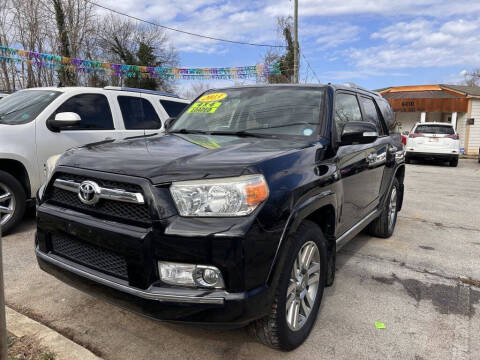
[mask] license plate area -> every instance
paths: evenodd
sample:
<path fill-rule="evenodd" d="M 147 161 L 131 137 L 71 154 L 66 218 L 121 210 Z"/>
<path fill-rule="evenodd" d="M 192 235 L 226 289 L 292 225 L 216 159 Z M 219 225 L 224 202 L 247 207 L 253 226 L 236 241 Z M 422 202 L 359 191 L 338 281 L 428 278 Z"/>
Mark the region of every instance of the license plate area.
<path fill-rule="evenodd" d="M 51 234 L 51 251 L 55 254 L 82 265 L 104 273 L 121 279 L 128 280 L 127 263 L 125 257 L 100 247 L 87 243 L 65 234 Z"/>

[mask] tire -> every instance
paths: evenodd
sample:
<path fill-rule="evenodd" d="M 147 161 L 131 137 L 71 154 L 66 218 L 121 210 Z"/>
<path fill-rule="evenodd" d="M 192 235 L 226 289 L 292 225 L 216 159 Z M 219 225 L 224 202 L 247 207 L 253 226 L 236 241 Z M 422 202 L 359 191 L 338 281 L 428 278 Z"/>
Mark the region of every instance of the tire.
<path fill-rule="evenodd" d="M 388 198 L 382 211 L 379 217 L 370 223 L 368 227 L 368 232 L 373 236 L 383 238 L 389 238 L 393 233 L 396 223 L 397 217 L 397 213 L 399 202 L 399 196 L 397 196 L 401 193 L 399 181 L 396 177 L 393 182 L 392 186 L 389 192 Z M 393 195 L 395 198 L 392 202 L 392 197 Z"/>
<path fill-rule="evenodd" d="M 282 268 L 270 314 L 269 315 L 250 324 L 249 329 L 251 334 L 264 344 L 272 348 L 287 351 L 293 350 L 302 344 L 310 333 L 316 319 L 323 294 L 327 273 L 327 243 L 320 228 L 312 222 L 304 221 L 295 233 L 288 238 L 288 248 L 284 248 L 286 252 L 285 264 Z M 299 273 L 293 271 L 297 268 L 300 251 L 308 251 L 312 248 L 315 255 L 308 268 L 312 273 L 302 281 L 295 283 L 290 279 Z M 302 319 L 302 314 L 297 317 L 301 321 L 297 322 L 298 329 L 291 328 L 296 325 L 292 316 L 287 322 L 287 314 L 292 314 L 295 308 L 290 307 L 290 313 L 287 309 L 287 296 L 289 292 L 289 302 L 294 306 L 298 306 L 300 312 L 307 313 L 304 309 L 311 305 L 308 315 Z M 308 279 L 318 280 L 305 288 Z M 316 287 L 316 292 L 312 304 L 310 299 Z"/>
<path fill-rule="evenodd" d="M 6 234 L 22 220 L 26 207 L 26 196 L 24 188 L 18 180 L 8 173 L 0 170 L 0 199 L 3 195 L 3 201 L 0 200 L 0 221 L 2 234 Z M 7 213 L 9 210 L 14 212 Z M 10 196 L 5 197 L 8 193 Z"/>
<path fill-rule="evenodd" d="M 450 160 L 449 165 L 451 167 L 456 167 L 458 166 L 458 162 L 459 160 L 460 159 L 456 158 L 452 160 Z"/>

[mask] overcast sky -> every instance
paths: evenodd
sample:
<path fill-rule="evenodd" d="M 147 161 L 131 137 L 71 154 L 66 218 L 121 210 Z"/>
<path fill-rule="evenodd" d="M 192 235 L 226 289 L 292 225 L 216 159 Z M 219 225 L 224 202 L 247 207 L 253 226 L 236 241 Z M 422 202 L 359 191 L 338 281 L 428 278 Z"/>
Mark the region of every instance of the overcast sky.
<path fill-rule="evenodd" d="M 480 67 L 480 0 L 299 0 L 299 33 L 301 49 L 322 82 L 342 83 L 351 81 L 368 88 L 378 88 L 394 85 L 436 83 L 457 83 L 462 80 L 462 71 Z M 293 15 L 293 0 L 240 1 L 190 0 L 98 0 L 102 4 L 136 16 L 181 29 L 213 36 L 243 41 L 278 44 L 280 39 L 276 29 L 276 16 Z M 170 32 L 170 37 L 179 51 L 181 64 L 185 66 L 215 67 L 251 65 L 261 62 L 266 49 L 262 48 L 221 43 Z M 302 60 L 301 81 L 318 82 Z M 218 85 L 226 85 L 234 82 L 222 81 Z"/>

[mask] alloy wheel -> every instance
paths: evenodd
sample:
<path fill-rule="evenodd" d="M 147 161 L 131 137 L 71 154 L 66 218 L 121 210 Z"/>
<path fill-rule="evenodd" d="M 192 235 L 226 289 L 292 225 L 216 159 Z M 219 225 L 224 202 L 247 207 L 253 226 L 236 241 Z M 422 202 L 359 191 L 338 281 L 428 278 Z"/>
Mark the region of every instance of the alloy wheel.
<path fill-rule="evenodd" d="M 397 199 L 397 191 L 395 186 L 393 186 L 391 193 L 389 205 L 388 214 L 388 226 L 390 230 L 391 230 L 394 225 L 396 219 Z"/>
<path fill-rule="evenodd" d="M 296 258 L 292 268 L 286 296 L 286 320 L 289 327 L 292 331 L 297 331 L 301 329 L 307 321 L 314 306 L 318 291 L 320 276 L 320 255 L 318 247 L 312 240 L 303 244 Z"/>
<path fill-rule="evenodd" d="M 0 183 L 0 225 L 3 226 L 8 222 L 13 215 L 15 211 L 16 205 L 15 198 L 12 191 L 9 187 L 2 183 Z"/>

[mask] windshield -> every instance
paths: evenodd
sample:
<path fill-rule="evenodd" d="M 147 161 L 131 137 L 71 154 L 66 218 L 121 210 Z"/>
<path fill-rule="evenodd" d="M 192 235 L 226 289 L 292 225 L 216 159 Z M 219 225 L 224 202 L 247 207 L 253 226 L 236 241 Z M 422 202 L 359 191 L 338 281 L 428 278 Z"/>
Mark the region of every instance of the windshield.
<path fill-rule="evenodd" d="M 253 88 L 246 88 L 230 89 L 207 92 L 196 101 L 178 118 L 170 129 L 170 132 L 185 132 L 225 134 L 258 135 L 288 136 L 311 137 L 316 135 L 321 125 L 320 120 L 323 107 L 324 88 L 272 87 Z"/>
<path fill-rule="evenodd" d="M 415 129 L 415 133 L 420 134 L 439 134 L 450 135 L 454 135 L 454 130 L 452 126 L 434 125 L 420 125 Z"/>
<path fill-rule="evenodd" d="M 61 92 L 48 90 L 27 90 L 25 91 L 19 91 L 6 97 L 0 101 L 0 124 L 8 124 L 15 125 L 28 123 L 37 117 L 41 112 L 47 106 L 56 98 L 61 94 Z"/>

